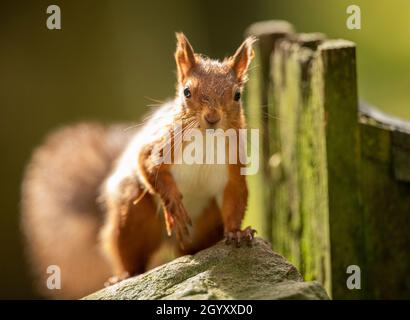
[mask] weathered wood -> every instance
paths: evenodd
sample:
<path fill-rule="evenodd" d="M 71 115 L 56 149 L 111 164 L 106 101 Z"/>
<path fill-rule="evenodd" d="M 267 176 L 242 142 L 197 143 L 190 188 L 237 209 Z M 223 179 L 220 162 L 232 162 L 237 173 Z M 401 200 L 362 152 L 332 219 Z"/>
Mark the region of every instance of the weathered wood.
<path fill-rule="evenodd" d="M 271 112 L 279 121 L 272 121 L 270 127 L 276 128 L 277 150 L 274 157 L 277 168 L 271 168 L 279 173 L 272 175 L 280 178 L 275 181 L 276 194 L 273 215 L 273 247 L 283 253 L 300 268 L 306 279 L 320 280 L 336 298 L 357 297 L 359 293 L 348 290 L 346 286 L 346 269 L 348 265 L 357 264 L 363 266 L 360 247 L 363 242 L 361 237 L 360 228 L 359 184 L 357 178 L 359 139 L 357 117 L 357 101 L 354 54 L 354 45 L 349 42 L 324 40 L 324 36 L 320 34 L 294 36 L 277 42 L 272 64 L 273 80 L 273 100 Z"/>
<path fill-rule="evenodd" d="M 346 285 L 346 268 L 350 265 L 359 265 L 365 274 L 366 268 L 364 260 L 363 243 L 363 232 L 362 211 L 360 205 L 360 190 L 358 172 L 360 161 L 360 149 L 358 119 L 358 104 L 356 70 L 355 45 L 351 42 L 340 40 L 330 40 L 319 46 L 322 71 L 323 103 L 325 115 L 327 167 L 328 175 L 329 219 L 329 228 L 331 248 L 331 259 L 332 293 L 335 298 L 348 298 L 361 297 L 366 290 L 362 284 L 362 290 L 349 290 Z"/>
<path fill-rule="evenodd" d="M 271 44 L 265 47 L 271 50 L 270 64 L 266 60 L 266 51 L 263 67 L 272 69 L 272 74 L 251 78 L 251 83 L 250 98 L 256 99 L 250 105 L 259 103 L 261 111 L 259 117 L 266 115 L 258 124 L 265 131 L 264 158 L 269 167 L 265 169 L 263 178 L 259 184 L 263 186 L 271 186 L 268 199 L 268 206 L 262 219 L 273 228 L 264 232 L 271 232 L 274 248 L 284 254 L 301 269 L 307 279 L 317 279 L 330 288 L 330 274 L 327 199 L 327 188 L 324 169 L 326 167 L 325 158 L 324 133 L 320 134 L 312 123 L 323 129 L 323 121 L 315 122 L 323 110 L 317 107 L 317 101 L 310 99 L 310 70 L 314 55 L 314 50 L 324 39 L 324 34 L 306 34 L 296 35 L 289 33 L 286 40 L 281 41 L 286 35 L 272 39 L 276 47 Z M 299 192 L 301 188 L 309 191 L 319 187 L 323 192 L 304 192 L 302 199 Z M 305 177 L 299 178 L 298 172 L 302 169 L 308 173 Z M 311 147 L 312 143 L 319 147 L 321 151 Z M 318 162 L 321 165 L 310 165 Z M 263 79 L 263 87 L 259 82 Z M 262 101 L 267 101 L 266 107 Z M 259 100 L 254 96 L 255 91 Z M 260 187 L 256 190 L 264 190 Z"/>
<path fill-rule="evenodd" d="M 296 79 L 299 88 L 294 87 L 292 90 L 293 94 L 298 96 L 298 109 L 293 117 L 295 121 L 294 128 L 295 139 L 294 143 L 294 158 L 289 162 L 294 162 L 294 166 L 290 168 L 288 176 L 291 182 L 286 191 L 290 195 L 295 194 L 293 201 L 298 198 L 300 203 L 292 205 L 293 209 L 299 207 L 299 212 L 292 212 L 294 228 L 299 223 L 299 232 L 294 232 L 293 237 L 297 239 L 300 252 L 299 259 L 305 278 L 318 280 L 325 284 L 330 292 L 330 284 L 328 244 L 328 230 L 326 204 L 327 198 L 322 196 L 326 190 L 325 167 L 325 153 L 323 127 L 323 111 L 318 106 L 320 93 L 315 85 L 317 81 L 311 76 L 319 73 L 312 72 L 312 68 L 316 68 L 315 55 L 314 49 L 325 39 L 323 34 L 301 34 L 291 39 L 294 52 L 293 61 L 294 67 L 285 72 L 288 83 L 292 83 L 292 78 Z M 285 102 L 279 117 L 283 118 L 281 125 L 287 125 L 288 107 Z M 282 145 L 286 148 L 291 147 L 287 145 L 286 134 L 281 137 Z M 292 172 L 297 172 L 295 180 L 292 184 Z M 297 72 L 292 76 L 292 69 Z M 315 188 L 319 193 L 312 192 Z"/>
<path fill-rule="evenodd" d="M 327 289 L 331 288 L 328 219 L 325 133 L 324 122 L 324 114 L 321 95 L 320 79 L 321 73 L 314 49 L 323 41 L 324 36 L 312 34 L 281 41 L 277 45 L 277 49 L 272 58 L 273 87 L 274 97 L 271 112 L 280 120 L 271 122 L 271 127 L 277 130 L 277 149 L 275 157 L 280 157 L 280 163 L 277 167 L 272 169 L 281 173 L 273 175 L 282 177 L 275 181 L 276 188 L 275 209 L 273 215 L 273 244 L 275 249 L 283 253 L 301 269 L 306 279 L 316 279 L 324 283 Z"/>
<path fill-rule="evenodd" d="M 396 117 L 391 116 L 378 110 L 377 109 L 366 104 L 362 103 L 360 107 L 361 122 L 366 123 L 387 131 L 392 132 L 392 153 L 393 169 L 396 179 L 405 182 L 410 182 L 410 122 L 405 121 Z"/>
<path fill-rule="evenodd" d="M 271 53 L 274 49 L 274 45 L 277 40 L 286 36 L 293 32 L 293 28 L 287 21 L 265 21 L 252 24 L 245 32 L 245 36 L 255 36 L 258 40 L 254 47 L 255 53 L 255 58 L 250 67 L 249 76 L 250 80 L 247 87 L 246 98 L 246 109 L 248 126 L 252 128 L 258 128 L 260 133 L 260 169 L 258 174 L 254 176 L 248 176 L 248 182 L 250 190 L 255 190 L 250 195 L 248 210 L 251 214 L 247 214 L 244 224 L 250 224 L 254 226 L 262 236 L 270 241 L 272 232 L 272 224 L 265 221 L 271 221 L 272 204 L 271 200 L 273 191 L 269 179 L 269 170 L 267 162 L 263 160 L 269 156 L 269 149 L 270 135 L 267 123 L 268 115 L 268 91 L 270 72 L 270 57 Z"/>
<path fill-rule="evenodd" d="M 270 126 L 276 143 L 274 157 L 278 157 L 280 161 L 276 168 L 272 167 L 273 172 L 280 171 L 272 176 L 281 178 L 275 182 L 275 197 L 272 223 L 273 227 L 273 245 L 275 249 L 281 252 L 286 256 L 302 270 L 300 240 L 302 229 L 300 210 L 299 173 L 297 169 L 298 164 L 297 155 L 299 116 L 302 109 L 302 95 L 300 90 L 302 69 L 299 58 L 303 50 L 299 45 L 290 41 L 279 42 L 273 55 L 273 86 L 275 94 L 270 112 L 277 121 Z"/>
<path fill-rule="evenodd" d="M 272 230 L 264 229 L 264 234 L 271 232 L 273 248 L 284 255 L 299 268 L 306 280 L 319 280 L 334 298 L 410 298 L 410 290 L 410 202 L 410 123 L 384 114 L 362 103 L 359 114 L 356 73 L 355 44 L 344 40 L 325 40 L 324 34 L 301 34 L 289 33 L 270 39 L 269 45 L 257 47 L 256 65 L 260 68 L 252 70 L 248 102 L 249 111 L 255 116 L 253 126 L 263 129 L 263 170 L 258 182 L 250 188 L 260 197 L 254 197 L 251 212 L 262 202 L 264 206 L 262 214 L 258 216 L 262 224 L 272 225 Z M 346 285 L 348 265 L 358 265 L 361 270 L 361 290 L 351 290 Z M 269 68 L 270 76 L 266 74 L 265 68 Z M 270 51 L 270 64 L 266 59 Z"/>
<path fill-rule="evenodd" d="M 410 155 L 409 143 L 410 137 L 410 123 L 386 115 L 366 105 L 361 105 L 360 126 L 362 145 L 361 179 L 363 210 L 363 224 L 365 239 L 365 248 L 367 268 L 365 272 L 368 291 L 366 297 L 390 299 L 397 298 L 410 299 L 410 209 L 410 185 L 407 173 L 409 169 Z"/>

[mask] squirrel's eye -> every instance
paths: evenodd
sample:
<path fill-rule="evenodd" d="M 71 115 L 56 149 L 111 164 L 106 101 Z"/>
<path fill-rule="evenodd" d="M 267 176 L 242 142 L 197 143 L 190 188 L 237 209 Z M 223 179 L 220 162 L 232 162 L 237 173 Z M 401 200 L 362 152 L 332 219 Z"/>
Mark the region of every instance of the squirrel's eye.
<path fill-rule="evenodd" d="M 234 96 L 234 100 L 237 101 L 239 101 L 241 97 L 241 92 L 239 91 L 237 91 Z"/>
<path fill-rule="evenodd" d="M 187 87 L 186 87 L 183 92 L 185 97 L 188 98 L 192 97 L 191 96 L 191 93 L 189 88 Z"/>

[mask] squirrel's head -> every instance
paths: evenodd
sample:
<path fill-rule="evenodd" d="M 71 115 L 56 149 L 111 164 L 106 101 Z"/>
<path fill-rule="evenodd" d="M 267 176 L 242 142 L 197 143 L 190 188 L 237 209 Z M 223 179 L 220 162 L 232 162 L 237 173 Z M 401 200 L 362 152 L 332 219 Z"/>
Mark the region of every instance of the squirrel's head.
<path fill-rule="evenodd" d="M 224 59 L 223 61 L 213 60 L 195 53 L 190 43 L 183 33 L 177 33 L 177 46 L 175 54 L 177 69 L 177 96 L 180 100 L 184 109 L 185 118 L 196 126 L 203 129 L 210 128 L 220 128 L 224 129 L 233 128 L 239 128 L 243 121 L 243 115 L 241 97 L 244 84 L 247 79 L 247 70 L 254 55 L 252 46 L 256 38 L 250 37 L 245 40 L 236 51 L 233 56 Z"/>

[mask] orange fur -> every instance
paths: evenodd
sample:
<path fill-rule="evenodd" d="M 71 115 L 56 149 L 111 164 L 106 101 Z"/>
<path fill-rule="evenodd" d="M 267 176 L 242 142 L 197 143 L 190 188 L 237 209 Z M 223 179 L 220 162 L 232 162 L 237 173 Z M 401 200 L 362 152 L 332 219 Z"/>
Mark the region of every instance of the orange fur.
<path fill-rule="evenodd" d="M 235 232 L 240 230 L 241 225 L 247 205 L 248 195 L 246 180 L 244 175 L 240 175 L 240 171 L 241 165 L 229 165 L 229 179 L 226 187 L 224 193 L 223 197 L 222 216 L 224 224 L 224 229 L 225 233 L 230 232 Z"/>
<path fill-rule="evenodd" d="M 97 124 L 79 124 L 60 129 L 49 135 L 41 147 L 36 149 L 25 172 L 22 190 L 22 219 L 21 224 L 24 237 L 25 249 L 35 280 L 36 286 L 43 296 L 62 298 L 78 298 L 101 288 L 105 280 L 111 273 L 111 266 L 100 250 L 98 237 L 99 231 L 104 222 L 104 210 L 99 201 L 100 186 L 113 167 L 114 161 L 122 151 L 131 136 L 131 132 L 124 132 L 125 126 L 112 126 L 108 127 Z M 61 290 L 49 290 L 45 284 L 49 275 L 46 268 L 51 265 L 58 265 L 61 271 Z"/>
<path fill-rule="evenodd" d="M 173 101 L 164 105 L 155 112 L 136 133 L 119 142 L 112 138 L 112 134 L 94 126 L 84 134 L 84 128 L 78 128 L 72 132 L 66 131 L 56 139 L 40 148 L 43 155 L 40 160 L 35 157 L 25 180 L 23 197 L 24 209 L 24 226 L 30 246 L 31 254 L 41 271 L 48 264 L 59 263 L 64 266 L 68 276 L 59 297 L 78 297 L 102 286 L 108 275 L 116 276 L 113 281 L 145 271 L 151 259 L 164 242 L 166 235 L 176 234 L 178 254 L 194 253 L 211 245 L 223 238 L 224 233 L 230 235 L 239 233 L 247 202 L 247 190 L 245 177 L 240 174 L 241 165 L 228 164 L 217 171 L 201 165 L 188 172 L 196 175 L 192 182 L 197 189 L 191 190 L 189 185 L 182 188 L 184 172 L 176 179 L 175 170 L 186 170 L 175 164 L 157 164 L 153 149 L 170 145 L 171 152 L 178 147 L 176 139 L 166 140 L 167 134 L 173 133 L 175 122 L 182 122 L 182 132 L 196 127 L 203 132 L 209 128 L 236 129 L 245 128 L 245 119 L 240 101 L 234 99 L 246 80 L 246 71 L 252 57 L 253 38 L 247 38 L 233 56 L 222 61 L 216 61 L 194 53 L 191 45 L 183 34 L 177 34 L 177 49 L 175 55 L 178 77 L 176 97 Z M 62 221 L 69 237 L 63 240 L 55 228 Z M 197 198 L 192 196 L 192 190 L 198 197 L 199 215 L 192 216 L 192 203 L 196 204 Z M 62 244 L 54 250 L 49 247 L 54 240 Z M 79 208 L 84 208 L 84 215 L 75 215 Z M 188 98 L 184 92 L 188 87 L 191 92 Z M 76 237 L 82 227 L 86 232 Z M 103 250 L 104 257 L 98 249 L 99 244 Z M 103 206 L 96 206 L 98 198 Z M 162 208 L 163 216 L 158 211 Z"/>
<path fill-rule="evenodd" d="M 144 138 L 130 147 L 137 160 L 136 164 L 120 161 L 119 170 L 124 170 L 124 166 L 130 166 L 123 180 L 129 182 L 136 191 L 130 192 L 121 192 L 121 197 L 113 196 L 107 191 L 106 196 L 109 206 L 106 230 L 116 235 L 105 237 L 111 249 L 108 253 L 116 266 L 117 277 L 126 270 L 130 275 L 144 270 L 144 266 L 159 244 L 160 237 L 143 238 L 139 235 L 147 235 L 147 230 L 141 230 L 142 219 L 155 219 L 155 208 L 151 197 L 158 198 L 164 213 L 166 229 L 169 236 L 174 231 L 181 248 L 180 252 L 193 253 L 214 243 L 223 237 L 223 233 L 236 232 L 240 230 L 247 203 L 247 190 L 245 177 L 240 174 L 241 165 L 228 165 L 228 179 L 223 192 L 222 208 L 218 208 L 214 199 L 209 199 L 209 203 L 193 226 L 193 232 L 190 236 L 189 227 L 192 223 L 190 216 L 185 207 L 183 197 L 171 171 L 171 167 L 177 164 L 156 164 L 152 153 L 156 146 L 170 143 L 172 153 L 176 147 L 176 141 L 164 141 L 165 133 L 172 132 L 172 124 L 178 121 L 182 122 L 183 130 L 193 127 L 204 130 L 208 128 L 236 129 L 245 128 L 245 121 L 240 101 L 234 101 L 235 92 L 241 90 L 246 78 L 246 71 L 252 57 L 252 38 L 247 39 L 236 52 L 234 56 L 221 62 L 195 54 L 189 42 L 183 34 L 177 33 L 177 49 L 175 55 L 178 75 L 177 96 L 175 100 L 157 111 L 160 115 L 152 116 L 166 119 L 161 130 L 155 130 L 158 121 L 147 122 L 145 126 Z M 133 206 L 133 202 L 145 189 L 150 193 L 144 196 L 145 200 Z M 216 126 L 206 121 L 209 115 L 219 120 Z M 183 92 L 188 86 L 191 95 L 184 99 Z M 152 221 L 150 233 L 160 227 Z M 125 239 L 121 243 L 118 239 Z"/>
<path fill-rule="evenodd" d="M 192 238 L 189 243 L 184 249 L 178 248 L 180 254 L 193 254 L 214 244 L 223 238 L 223 223 L 222 218 L 221 211 L 217 204 L 214 198 L 203 212 L 199 218 L 193 231 Z"/>

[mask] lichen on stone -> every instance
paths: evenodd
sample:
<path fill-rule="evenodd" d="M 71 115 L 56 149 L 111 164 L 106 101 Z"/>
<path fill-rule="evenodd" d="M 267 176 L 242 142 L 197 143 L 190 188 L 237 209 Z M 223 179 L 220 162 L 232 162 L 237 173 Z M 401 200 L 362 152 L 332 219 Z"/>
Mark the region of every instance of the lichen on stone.
<path fill-rule="evenodd" d="M 272 251 L 269 244 L 260 238 L 256 238 L 252 247 L 245 246 L 240 248 L 228 246 L 221 242 L 192 256 L 183 256 L 149 271 L 94 293 L 83 299 L 117 299 L 122 300 L 139 299 L 199 299 L 204 300 L 219 299 L 329 299 L 322 286 L 317 282 L 304 282 L 300 274 L 294 266 L 288 262 L 280 255 Z"/>

